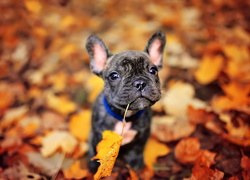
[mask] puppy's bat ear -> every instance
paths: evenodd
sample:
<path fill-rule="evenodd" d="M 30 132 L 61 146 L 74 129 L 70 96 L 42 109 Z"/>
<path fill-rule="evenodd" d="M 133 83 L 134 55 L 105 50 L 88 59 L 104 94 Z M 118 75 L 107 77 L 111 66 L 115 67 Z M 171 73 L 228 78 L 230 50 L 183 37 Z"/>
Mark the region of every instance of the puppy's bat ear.
<path fill-rule="evenodd" d="M 164 48 L 166 43 L 166 39 L 165 34 L 161 31 L 157 31 L 156 33 L 152 35 L 150 39 L 149 38 L 148 43 L 144 51 L 148 54 L 152 62 L 159 68 L 161 68 L 162 67 L 163 55 Z"/>
<path fill-rule="evenodd" d="M 93 73 L 97 74 L 99 77 L 102 73 L 102 72 L 106 65 L 109 57 L 112 55 L 107 47 L 103 41 L 98 37 L 94 35 L 92 35 L 87 39 L 86 44 L 86 49 L 88 53 L 90 60 L 90 67 Z"/>

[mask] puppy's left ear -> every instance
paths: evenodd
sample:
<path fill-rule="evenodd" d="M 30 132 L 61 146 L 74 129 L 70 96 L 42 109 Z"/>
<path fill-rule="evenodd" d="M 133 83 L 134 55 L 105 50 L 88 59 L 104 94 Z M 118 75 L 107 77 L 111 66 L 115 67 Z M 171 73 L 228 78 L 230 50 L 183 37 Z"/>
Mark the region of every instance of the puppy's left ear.
<path fill-rule="evenodd" d="M 152 62 L 159 68 L 161 68 L 162 67 L 163 55 L 164 48 L 166 43 L 166 39 L 165 34 L 161 31 L 157 31 L 156 33 L 152 35 L 150 39 L 149 38 L 148 43 L 144 51 L 148 54 Z"/>

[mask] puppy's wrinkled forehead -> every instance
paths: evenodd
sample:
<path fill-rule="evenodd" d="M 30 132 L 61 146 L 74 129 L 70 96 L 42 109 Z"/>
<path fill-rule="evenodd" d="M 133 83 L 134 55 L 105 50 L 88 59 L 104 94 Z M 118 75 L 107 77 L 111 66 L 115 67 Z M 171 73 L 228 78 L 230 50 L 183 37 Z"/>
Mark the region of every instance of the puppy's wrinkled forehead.
<path fill-rule="evenodd" d="M 127 50 L 113 55 L 109 61 L 110 65 L 119 69 L 122 70 L 128 71 L 135 68 L 138 69 L 143 69 L 148 66 L 152 64 L 147 53 L 141 51 Z"/>

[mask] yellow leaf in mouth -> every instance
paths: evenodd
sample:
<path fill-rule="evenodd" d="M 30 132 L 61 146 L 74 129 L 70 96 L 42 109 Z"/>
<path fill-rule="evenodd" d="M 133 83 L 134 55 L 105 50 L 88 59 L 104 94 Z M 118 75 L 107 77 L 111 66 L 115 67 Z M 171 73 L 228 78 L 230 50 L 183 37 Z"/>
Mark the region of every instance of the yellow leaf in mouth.
<path fill-rule="evenodd" d="M 115 132 L 106 130 L 107 131 L 103 131 L 102 135 L 103 137 L 102 141 L 99 142 L 97 146 L 97 155 L 91 159 L 99 159 L 100 165 L 95 175 L 94 174 L 94 179 L 97 180 L 101 178 L 106 176 L 110 176 L 116 159 L 118 155 L 119 151 L 122 141 L 122 136 L 121 136 L 116 133 Z"/>

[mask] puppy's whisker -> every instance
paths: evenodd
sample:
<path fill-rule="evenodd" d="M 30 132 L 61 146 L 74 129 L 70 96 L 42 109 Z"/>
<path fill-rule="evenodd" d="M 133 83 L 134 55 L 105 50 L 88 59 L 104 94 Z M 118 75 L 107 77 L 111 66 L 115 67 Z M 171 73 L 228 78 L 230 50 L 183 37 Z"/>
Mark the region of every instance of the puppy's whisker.
<path fill-rule="evenodd" d="M 123 118 L 122 122 L 123 120 L 123 125 L 122 129 L 121 136 L 123 135 L 124 128 L 126 124 L 126 120 L 125 120 L 128 109 L 130 104 L 128 104 L 126 108 L 124 114 Z"/>

